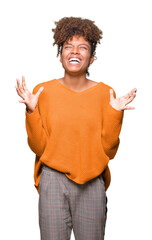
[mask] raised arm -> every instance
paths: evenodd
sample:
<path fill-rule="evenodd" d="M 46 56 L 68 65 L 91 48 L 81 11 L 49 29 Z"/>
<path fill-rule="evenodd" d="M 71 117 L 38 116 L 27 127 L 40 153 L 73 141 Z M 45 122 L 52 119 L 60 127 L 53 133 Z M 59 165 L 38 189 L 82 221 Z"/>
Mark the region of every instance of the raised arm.
<path fill-rule="evenodd" d="M 111 106 L 110 101 L 110 93 L 105 100 L 105 101 L 103 109 L 103 116 L 102 131 L 102 135 L 101 135 L 103 147 L 106 154 L 109 158 L 109 159 L 113 159 L 118 149 L 118 148 L 120 141 L 119 135 L 121 130 L 124 112 L 123 110 L 117 110 Z M 116 98 L 116 94 L 114 90 L 113 89 L 114 95 L 115 99 Z"/>
<path fill-rule="evenodd" d="M 22 76 L 22 85 L 20 84 L 19 79 L 15 79 L 17 80 L 17 86 L 15 86 L 18 94 L 22 99 L 23 100 L 19 100 L 20 103 L 24 103 L 26 105 L 25 114 L 26 117 L 25 122 L 28 138 L 28 144 L 31 149 L 36 155 L 40 157 L 42 154 L 44 150 L 46 143 L 47 136 L 44 128 L 42 122 L 39 106 L 39 102 L 41 101 L 41 104 L 44 100 L 45 102 L 44 97 L 45 94 L 41 93 L 43 91 L 44 87 L 40 87 L 40 83 L 34 88 L 32 93 L 27 89 L 24 76 Z"/>
<path fill-rule="evenodd" d="M 132 110 L 136 108 L 126 105 L 132 102 L 136 95 L 136 93 L 137 89 L 135 88 L 130 91 L 130 92 L 123 96 L 122 97 L 116 98 L 116 94 L 114 90 L 111 88 L 110 90 L 109 88 L 108 98 L 106 95 L 103 110 L 103 117 L 102 132 L 101 136 L 104 149 L 106 154 L 109 158 L 109 159 L 113 159 L 117 151 L 120 141 L 119 135 L 121 130 L 123 119 L 124 114 L 124 110 Z"/>
<path fill-rule="evenodd" d="M 38 100 L 38 101 L 37 105 L 35 109 L 32 113 L 28 113 L 27 108 L 25 111 L 26 119 L 25 119 L 27 135 L 28 135 L 28 144 L 31 149 L 34 153 L 40 157 L 44 151 L 47 139 L 47 136 L 45 130 L 43 126 L 40 112 L 39 107 L 39 101 L 43 98 L 40 98 L 44 96 L 41 95 Z M 38 91 L 39 87 L 39 85 L 37 85 L 33 90 L 32 94 L 33 93 L 34 94 Z"/>

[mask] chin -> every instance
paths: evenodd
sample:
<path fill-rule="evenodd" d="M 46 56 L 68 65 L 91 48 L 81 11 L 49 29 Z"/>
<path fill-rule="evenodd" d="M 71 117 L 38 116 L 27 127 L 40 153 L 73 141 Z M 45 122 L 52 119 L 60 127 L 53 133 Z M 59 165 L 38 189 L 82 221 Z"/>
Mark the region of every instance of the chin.
<path fill-rule="evenodd" d="M 80 74 L 78 75 L 82 74 L 81 75 L 86 73 L 86 70 L 88 69 L 81 70 L 83 69 L 70 69 L 64 68 L 65 72 L 72 75 L 75 74 Z"/>
<path fill-rule="evenodd" d="M 73 71 L 65 70 L 66 73 L 73 76 L 79 75 L 83 75 L 87 73 L 84 71 L 85 72 L 81 71 L 76 71 L 78 70 Z"/>

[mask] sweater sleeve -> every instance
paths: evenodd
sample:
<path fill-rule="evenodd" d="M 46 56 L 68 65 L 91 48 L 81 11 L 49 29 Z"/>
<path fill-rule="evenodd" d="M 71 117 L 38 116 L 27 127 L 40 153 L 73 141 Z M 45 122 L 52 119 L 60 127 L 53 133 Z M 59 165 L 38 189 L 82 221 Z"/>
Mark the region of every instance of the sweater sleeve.
<path fill-rule="evenodd" d="M 106 154 L 109 158 L 109 159 L 113 159 L 116 154 L 120 141 L 119 135 L 121 130 L 124 113 L 124 110 L 117 110 L 111 106 L 110 101 L 110 92 L 107 98 L 106 97 L 105 103 L 103 109 L 103 116 L 102 131 L 102 135 L 101 133 L 103 147 Z M 114 96 L 116 99 L 116 94 L 113 88 Z"/>
<path fill-rule="evenodd" d="M 26 118 L 25 122 L 27 134 L 27 138 L 28 144 L 30 148 L 36 155 L 40 157 L 42 154 L 44 150 L 46 144 L 46 140 L 47 136 L 44 128 L 42 124 L 42 121 L 39 109 L 39 102 L 41 98 L 42 94 L 44 90 L 43 90 L 40 95 L 38 99 L 38 103 L 35 109 L 32 113 L 28 113 L 26 109 L 25 110 L 25 114 Z M 39 83 L 35 88 L 34 88 L 32 93 L 35 94 L 38 90 L 40 87 Z"/>

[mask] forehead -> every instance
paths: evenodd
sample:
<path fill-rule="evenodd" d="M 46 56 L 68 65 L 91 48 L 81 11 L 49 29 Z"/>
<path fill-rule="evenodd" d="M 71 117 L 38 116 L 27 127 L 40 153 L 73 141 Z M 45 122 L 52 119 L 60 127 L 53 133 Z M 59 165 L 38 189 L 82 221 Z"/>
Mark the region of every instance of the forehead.
<path fill-rule="evenodd" d="M 66 41 L 65 42 L 64 44 L 70 43 L 72 44 L 76 43 L 74 44 L 83 44 L 83 43 L 88 45 L 89 46 L 90 45 L 88 41 L 87 42 L 83 36 L 77 36 L 75 35 L 72 37 L 73 38 Z"/>

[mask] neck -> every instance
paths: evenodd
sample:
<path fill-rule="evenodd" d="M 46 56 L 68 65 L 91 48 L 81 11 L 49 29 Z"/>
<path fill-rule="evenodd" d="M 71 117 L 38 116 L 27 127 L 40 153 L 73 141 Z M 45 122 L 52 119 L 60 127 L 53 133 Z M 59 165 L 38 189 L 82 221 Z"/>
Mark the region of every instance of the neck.
<path fill-rule="evenodd" d="M 88 84 L 88 79 L 86 78 L 86 74 L 83 73 L 82 75 L 71 75 L 66 72 L 65 73 L 63 79 L 62 77 L 62 82 L 68 87 L 70 87 L 76 90 L 80 90 L 82 87 L 86 86 L 87 82 Z"/>

